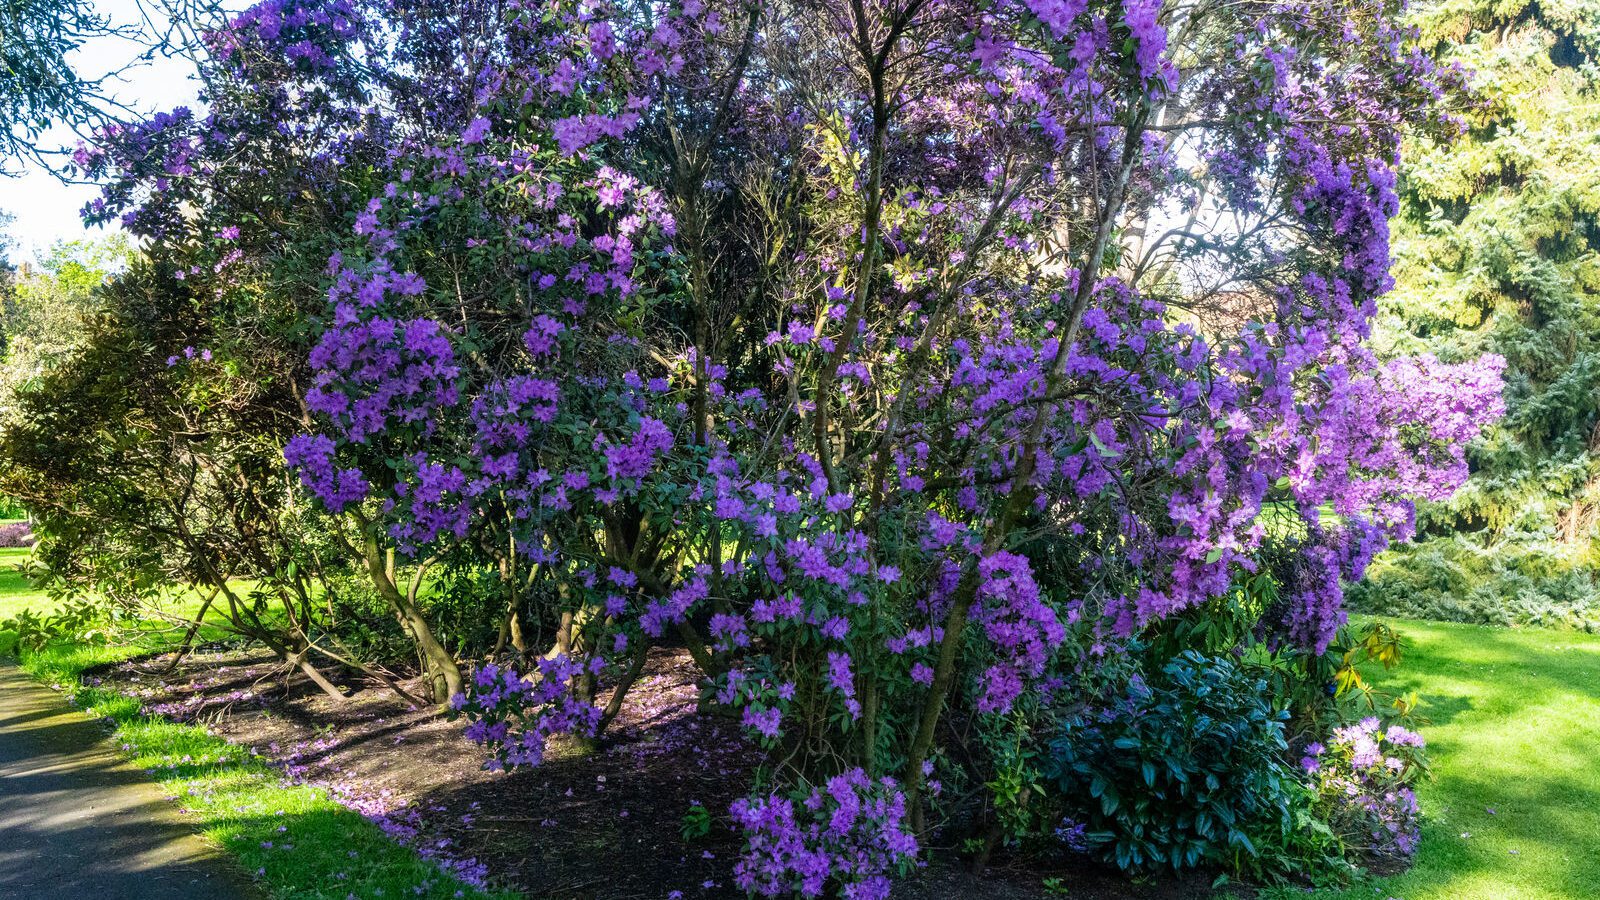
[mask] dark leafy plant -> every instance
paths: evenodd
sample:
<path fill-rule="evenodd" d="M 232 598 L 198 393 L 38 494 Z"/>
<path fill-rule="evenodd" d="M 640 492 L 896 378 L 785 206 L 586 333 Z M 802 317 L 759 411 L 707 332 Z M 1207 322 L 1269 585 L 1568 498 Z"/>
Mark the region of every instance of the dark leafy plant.
<path fill-rule="evenodd" d="M 12 498 L 0 495 L 0 519 L 25 519 L 28 514 L 26 508 L 19 502 Z"/>
<path fill-rule="evenodd" d="M 1282 868 L 1263 856 L 1265 846 L 1278 846 L 1295 825 L 1296 776 L 1286 762 L 1285 713 L 1272 706 L 1265 679 L 1226 658 L 1186 651 L 1171 661 L 1149 682 L 1135 676 L 1124 696 L 1103 707 L 1067 719 L 1053 745 L 1047 772 L 1064 797 L 1074 820 L 1084 824 L 1083 842 L 1089 852 L 1129 873 L 1190 869 L 1206 863 L 1256 873 Z"/>
<path fill-rule="evenodd" d="M 708 809 L 699 803 L 694 803 L 682 818 L 680 832 L 685 841 L 691 841 L 700 840 L 710 834 L 712 823 L 712 818 Z"/>

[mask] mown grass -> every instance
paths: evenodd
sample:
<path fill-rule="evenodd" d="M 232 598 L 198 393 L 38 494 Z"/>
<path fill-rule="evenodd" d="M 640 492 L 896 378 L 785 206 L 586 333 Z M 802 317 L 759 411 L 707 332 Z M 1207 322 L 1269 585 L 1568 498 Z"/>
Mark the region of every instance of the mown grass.
<path fill-rule="evenodd" d="M 1600 897 L 1600 636 L 1538 629 L 1513 630 L 1481 626 L 1391 619 L 1407 641 L 1404 662 L 1395 671 L 1367 673 L 1386 691 L 1418 691 L 1428 703 L 1419 712 L 1431 722 L 1420 729 L 1428 740 L 1435 778 L 1418 790 L 1426 821 L 1415 867 L 1402 875 L 1312 895 L 1317 900 L 1578 900 Z M 1299 891 L 1280 896 L 1307 897 Z"/>
<path fill-rule="evenodd" d="M 410 850 L 391 841 L 375 824 L 332 800 L 323 789 L 285 783 L 278 772 L 245 750 L 194 725 L 178 724 L 141 714 L 139 702 L 102 687 L 84 675 L 87 669 L 158 649 L 175 639 L 170 631 L 134 633 L 116 644 L 75 645 L 58 642 L 21 658 L 22 668 L 43 682 L 63 690 L 90 715 L 107 720 L 114 730 L 112 738 L 137 765 L 146 770 L 189 812 L 200 833 L 230 851 L 269 895 L 308 900 L 356 898 L 512 898 L 515 894 L 480 891 L 462 883 Z M 13 602 L 30 587 L 24 579 L 20 591 L 15 581 L 0 581 L 0 598 Z"/>
<path fill-rule="evenodd" d="M 53 604 L 46 594 L 32 585 L 20 567 L 26 564 L 31 552 L 30 548 L 0 548 L 0 620 L 11 618 L 26 608 L 36 613 L 44 613 L 53 608 Z"/>

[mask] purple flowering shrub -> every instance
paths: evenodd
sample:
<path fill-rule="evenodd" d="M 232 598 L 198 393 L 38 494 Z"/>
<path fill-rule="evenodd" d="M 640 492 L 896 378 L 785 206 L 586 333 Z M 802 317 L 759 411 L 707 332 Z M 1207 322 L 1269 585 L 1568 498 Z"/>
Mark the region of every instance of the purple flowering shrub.
<path fill-rule="evenodd" d="M 802 784 L 787 795 L 775 793 L 736 800 L 730 813 L 746 837 L 745 851 L 734 871 L 735 883 L 751 895 L 767 897 L 807 897 L 840 896 L 854 900 L 883 900 L 890 895 L 890 874 L 905 872 L 914 862 L 918 842 L 907 829 L 905 796 L 892 778 L 872 779 L 858 767 L 844 772 L 813 788 Z"/>
<path fill-rule="evenodd" d="M 448 699 L 502 766 L 538 764 L 552 735 L 600 738 L 653 645 L 686 646 L 711 704 L 726 708 L 774 759 L 776 785 L 733 811 L 749 839 L 739 875 L 749 889 L 879 893 L 929 828 L 934 772 L 987 785 L 998 762 L 950 723 L 1047 715 L 1070 664 L 1119 656 L 1166 621 L 1209 614 L 1244 576 L 1267 574 L 1278 590 L 1245 631 L 1283 653 L 1320 656 L 1344 618 L 1343 589 L 1387 543 L 1410 537 L 1416 499 L 1445 497 L 1465 478 L 1464 448 L 1501 409 L 1498 358 L 1448 365 L 1426 358 L 1382 364 L 1364 344 L 1388 272 L 1398 139 L 1412 129 L 1451 130 L 1435 101 L 1459 85 L 1412 50 L 1390 7 L 1223 5 L 1169 35 L 1171 11 L 1158 2 L 753 3 L 710 0 L 393 5 L 362 0 L 266 0 L 211 34 L 210 106 L 111 131 L 79 163 L 110 182 L 90 215 L 123 221 L 193 289 L 223 296 L 211 325 L 247 343 L 261 318 L 279 323 L 271 384 L 295 386 L 260 418 L 301 429 L 281 441 L 283 460 L 334 536 L 331 566 L 368 576 L 421 659 L 436 701 Z M 440 630 L 438 569 L 486 572 L 484 613 L 527 666 L 482 665 L 469 680 Z M 1132 226 L 1186 218 L 1195 224 L 1134 247 Z M 292 242 L 276 223 L 308 222 Z"/>
<path fill-rule="evenodd" d="M 1377 717 L 1367 717 L 1356 723 L 1337 727 L 1326 741 L 1306 746 L 1299 764 L 1316 790 L 1319 816 L 1343 842 L 1348 852 L 1359 859 L 1384 858 L 1409 859 L 1416 852 L 1421 816 L 1413 786 L 1428 775 L 1424 738 L 1398 724 L 1385 727 Z"/>
<path fill-rule="evenodd" d="M 33 530 L 31 524 L 24 522 L 17 522 L 0 525 L 0 547 L 11 548 L 31 547 L 34 542 Z"/>

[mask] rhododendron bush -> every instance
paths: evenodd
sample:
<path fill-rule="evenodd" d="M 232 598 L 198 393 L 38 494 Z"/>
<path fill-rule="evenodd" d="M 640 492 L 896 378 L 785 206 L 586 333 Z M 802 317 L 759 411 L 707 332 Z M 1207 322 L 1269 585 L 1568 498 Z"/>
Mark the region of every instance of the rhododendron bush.
<path fill-rule="evenodd" d="M 1236 4 L 878 0 L 471 3 L 268 0 L 211 34 L 205 114 L 179 111 L 104 137 L 79 163 L 110 182 L 91 215 L 120 221 L 219 299 L 236 334 L 246 322 L 303 354 L 277 377 L 297 387 L 283 458 L 403 624 L 433 685 L 505 765 L 539 763 L 552 736 L 600 737 L 654 646 L 686 647 L 704 678 L 706 703 L 728 710 L 773 758 L 772 778 L 730 811 L 749 839 L 737 881 L 757 894 L 880 896 L 932 827 L 966 813 L 934 786 L 990 777 L 965 724 L 1017 720 L 1070 701 L 1077 672 L 1171 620 L 1202 615 L 1245 577 L 1269 576 L 1277 599 L 1253 621 L 1253 639 L 1286 653 L 1320 655 L 1343 620 L 1341 587 L 1389 542 L 1410 536 L 1415 500 L 1446 497 L 1466 477 L 1463 448 L 1500 411 L 1498 359 L 1450 365 L 1425 357 L 1381 364 L 1364 344 L 1376 298 L 1387 290 L 1397 146 L 1407 130 L 1455 128 L 1439 104 L 1458 84 L 1409 49 L 1389 3 Z M 496 573 L 496 608 L 522 657 L 467 676 L 426 615 L 430 569 L 467 564 Z"/>
<path fill-rule="evenodd" d="M 1319 794 L 1319 803 L 1326 807 L 1323 817 L 1353 852 L 1406 860 L 1414 853 L 1419 839 L 1419 810 L 1413 787 L 1426 773 L 1423 737 L 1399 725 L 1384 726 L 1375 716 L 1335 729 L 1327 743 L 1308 744 L 1300 762 Z"/>

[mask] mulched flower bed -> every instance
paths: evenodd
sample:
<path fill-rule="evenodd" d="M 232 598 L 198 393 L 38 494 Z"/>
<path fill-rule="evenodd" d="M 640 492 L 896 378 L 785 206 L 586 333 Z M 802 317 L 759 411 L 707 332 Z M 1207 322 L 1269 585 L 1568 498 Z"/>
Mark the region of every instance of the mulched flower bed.
<path fill-rule="evenodd" d="M 462 726 L 427 710 L 414 710 L 391 691 L 359 678 L 334 678 L 350 697 L 337 703 L 298 678 L 286 687 L 282 668 L 270 654 L 213 645 L 199 650 L 172 671 L 169 654 L 135 659 L 93 672 L 106 685 L 139 699 L 147 713 L 201 725 L 276 765 L 288 779 L 322 785 L 339 801 L 374 820 L 395 839 L 438 861 L 469 882 L 518 889 L 531 898 L 586 900 L 741 897 L 730 876 L 740 841 L 721 819 L 761 758 L 731 724 L 697 711 L 693 668 L 684 652 L 655 649 L 606 741 L 593 753 L 554 745 L 542 767 L 509 773 L 484 770 L 485 752 L 462 737 Z M 1045 877 L 1059 877 L 1069 896 L 1089 900 L 1195 900 L 1213 896 L 1209 877 L 1197 876 L 1133 885 L 1114 874 L 1080 864 L 1060 871 L 993 867 L 980 877 L 944 864 L 897 885 L 895 898 L 930 900 L 953 897 L 1029 900 L 1054 896 L 1043 887 Z M 685 813 L 698 803 L 719 819 L 708 836 L 688 840 L 680 834 Z"/>

